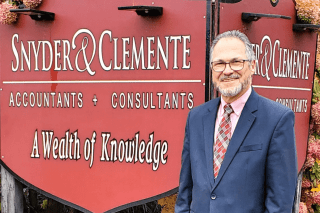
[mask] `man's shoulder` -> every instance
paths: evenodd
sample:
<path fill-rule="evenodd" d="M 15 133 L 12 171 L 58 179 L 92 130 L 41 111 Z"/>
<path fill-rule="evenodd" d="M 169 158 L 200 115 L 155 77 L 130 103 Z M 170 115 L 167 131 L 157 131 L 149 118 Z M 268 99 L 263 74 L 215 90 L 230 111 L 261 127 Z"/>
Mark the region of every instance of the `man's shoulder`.
<path fill-rule="evenodd" d="M 260 107 L 268 111 L 270 110 L 274 112 L 284 113 L 288 111 L 292 111 L 291 109 L 275 101 L 269 99 L 263 96 L 260 96 L 259 94 L 259 107 Z"/>
<path fill-rule="evenodd" d="M 290 115 L 291 113 L 294 118 L 294 114 L 293 111 L 289 108 L 275 101 L 269 99 L 265 97 L 258 95 L 258 114 L 262 114 L 267 115 L 276 120 L 281 119 L 281 117 L 285 114 L 289 113 Z"/>

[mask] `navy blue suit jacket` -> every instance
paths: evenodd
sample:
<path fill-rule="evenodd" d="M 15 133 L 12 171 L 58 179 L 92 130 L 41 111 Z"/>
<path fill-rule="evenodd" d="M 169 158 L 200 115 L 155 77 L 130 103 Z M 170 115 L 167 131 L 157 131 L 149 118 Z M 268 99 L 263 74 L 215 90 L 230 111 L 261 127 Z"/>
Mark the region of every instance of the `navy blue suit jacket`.
<path fill-rule="evenodd" d="M 260 96 L 253 90 L 244 107 L 233 134 L 217 178 L 214 180 L 213 169 L 213 147 L 215 123 L 217 112 L 220 102 L 220 98 L 214 99 L 190 111 L 188 116 L 185 133 L 179 191 L 175 209 L 175 213 L 284 213 L 292 213 L 297 176 L 297 165 L 294 129 L 294 113 L 288 108 L 280 104 Z"/>

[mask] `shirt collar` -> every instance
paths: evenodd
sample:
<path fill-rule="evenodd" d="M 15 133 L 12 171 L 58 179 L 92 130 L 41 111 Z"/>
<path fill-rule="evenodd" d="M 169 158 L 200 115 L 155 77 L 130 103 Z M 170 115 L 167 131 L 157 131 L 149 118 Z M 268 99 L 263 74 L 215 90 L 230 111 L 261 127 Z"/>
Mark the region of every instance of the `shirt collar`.
<path fill-rule="evenodd" d="M 238 116 L 240 116 L 241 113 L 244 107 L 244 106 L 248 99 L 251 93 L 252 89 L 250 86 L 249 89 L 239 98 L 235 101 L 231 103 L 231 105 L 235 114 Z M 219 110 L 219 113 L 222 115 L 224 113 L 223 110 L 224 107 L 227 103 L 221 97 L 221 106 Z"/>

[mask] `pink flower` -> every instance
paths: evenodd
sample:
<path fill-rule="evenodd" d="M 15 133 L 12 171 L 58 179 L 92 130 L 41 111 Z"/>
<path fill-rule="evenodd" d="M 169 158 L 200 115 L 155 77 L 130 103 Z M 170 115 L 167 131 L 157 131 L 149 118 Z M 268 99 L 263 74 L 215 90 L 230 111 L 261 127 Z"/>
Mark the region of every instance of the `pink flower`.
<path fill-rule="evenodd" d="M 26 7 L 30 8 L 34 8 L 41 4 L 42 0 L 23 0 L 23 2 L 26 6 Z"/>
<path fill-rule="evenodd" d="M 313 193 L 313 197 L 314 203 L 315 203 L 319 205 L 320 205 L 320 192 L 315 192 Z"/>
<path fill-rule="evenodd" d="M 314 24 L 318 24 L 320 20 L 320 3 L 319 1 L 311 0 L 296 0 L 296 6 L 298 18 L 299 17 L 305 20 L 306 20 L 310 23 Z"/>
<path fill-rule="evenodd" d="M 17 20 L 17 14 L 9 11 L 11 9 L 15 9 L 18 7 L 12 5 L 7 2 L 4 2 L 0 4 L 0 23 L 3 24 L 11 24 Z"/>
<path fill-rule="evenodd" d="M 308 213 L 308 210 L 306 204 L 302 202 L 300 202 L 299 207 L 299 213 Z"/>
<path fill-rule="evenodd" d="M 309 143 L 308 150 L 308 154 L 309 154 L 316 158 L 320 159 L 320 144 L 316 141 L 317 142 Z"/>
<path fill-rule="evenodd" d="M 304 177 L 303 176 L 302 183 L 302 187 L 305 188 L 310 188 L 312 185 L 310 180 Z"/>
<path fill-rule="evenodd" d="M 315 161 L 315 159 L 309 154 L 308 153 L 306 161 L 304 165 L 304 169 L 309 168 L 310 168 L 314 165 Z"/>
<path fill-rule="evenodd" d="M 315 103 L 317 104 L 312 105 L 311 114 L 311 115 L 314 120 L 315 124 L 320 124 L 320 102 Z"/>
<path fill-rule="evenodd" d="M 309 213 L 314 213 L 314 211 L 312 207 L 312 206 L 314 203 L 313 197 L 312 196 L 310 192 L 308 195 L 307 193 L 307 196 L 306 203 L 305 203 L 307 207 Z"/>
<path fill-rule="evenodd" d="M 314 211 L 312 207 L 312 206 L 314 203 L 313 198 L 313 194 L 309 189 L 303 188 L 302 189 L 301 198 L 301 202 L 303 202 L 307 208 L 308 212 L 314 213 Z M 299 211 L 301 207 L 300 208 L 301 203 L 299 206 Z M 298 212 L 300 213 L 300 211 Z"/>

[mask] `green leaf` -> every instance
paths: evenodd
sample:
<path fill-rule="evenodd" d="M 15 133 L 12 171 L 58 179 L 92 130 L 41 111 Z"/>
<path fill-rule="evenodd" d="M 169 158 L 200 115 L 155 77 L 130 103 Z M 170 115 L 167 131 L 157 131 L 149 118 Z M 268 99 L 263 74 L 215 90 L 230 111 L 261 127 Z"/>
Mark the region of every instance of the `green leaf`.
<path fill-rule="evenodd" d="M 48 200 L 47 199 L 43 200 L 43 203 L 41 205 L 42 210 L 43 209 L 46 209 L 48 206 Z"/>
<path fill-rule="evenodd" d="M 315 176 L 312 172 L 310 175 L 311 180 L 314 181 L 315 180 Z"/>
<path fill-rule="evenodd" d="M 318 204 L 314 204 L 315 209 L 315 213 L 320 213 L 320 206 Z"/>
<path fill-rule="evenodd" d="M 313 180 L 313 184 L 315 188 L 317 185 L 316 180 L 319 180 L 320 178 L 320 167 L 317 162 L 315 162 L 312 168 L 312 170 L 310 174 L 310 178 L 312 182 Z"/>
<path fill-rule="evenodd" d="M 313 92 L 314 96 L 319 97 L 320 95 L 320 87 L 318 79 L 315 78 L 314 81 L 314 85 Z"/>
<path fill-rule="evenodd" d="M 320 136 L 316 133 L 311 134 L 316 138 L 314 139 L 320 139 Z"/>

